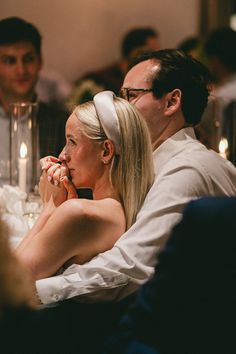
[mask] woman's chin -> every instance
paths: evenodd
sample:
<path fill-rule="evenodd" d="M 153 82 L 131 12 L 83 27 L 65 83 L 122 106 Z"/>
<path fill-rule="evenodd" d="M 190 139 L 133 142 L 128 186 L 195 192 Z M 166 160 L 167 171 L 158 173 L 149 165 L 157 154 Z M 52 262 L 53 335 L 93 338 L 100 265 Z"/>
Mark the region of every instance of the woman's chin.
<path fill-rule="evenodd" d="M 72 175 L 71 177 L 71 181 L 76 188 L 80 188 L 77 186 L 81 183 L 78 182 L 78 179 L 77 181 L 75 177 L 74 179 Z"/>
<path fill-rule="evenodd" d="M 77 189 L 86 187 L 82 184 L 82 183 L 77 180 L 72 178 L 72 182 L 76 188 Z"/>

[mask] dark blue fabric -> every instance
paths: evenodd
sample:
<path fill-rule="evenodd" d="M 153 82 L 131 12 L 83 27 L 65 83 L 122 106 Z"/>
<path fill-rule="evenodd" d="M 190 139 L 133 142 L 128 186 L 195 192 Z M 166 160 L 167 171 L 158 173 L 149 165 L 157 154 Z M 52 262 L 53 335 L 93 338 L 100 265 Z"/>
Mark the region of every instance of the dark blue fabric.
<path fill-rule="evenodd" d="M 59 303 L 57 306 L 35 311 L 25 308 L 5 309 L 4 314 L 0 313 L 0 334 L 2 353 L 5 354 L 96 354 L 101 353 L 101 349 L 105 340 L 111 336 L 114 331 L 117 324 L 122 316 L 127 310 L 129 306 L 133 301 L 133 295 L 117 303 L 106 303 L 88 304 L 70 300 Z"/>
<path fill-rule="evenodd" d="M 236 348 L 236 198 L 205 198 L 190 203 L 185 210 L 182 221 L 175 227 L 166 246 L 158 258 L 158 263 L 154 277 L 141 288 L 135 302 L 132 296 L 117 303 L 83 304 L 76 301 L 66 301 L 54 307 L 38 311 L 30 311 L 26 309 L 8 309 L 0 318 L 0 337 L 4 354 L 74 354 L 197 354 L 236 354 Z"/>
<path fill-rule="evenodd" d="M 120 326 L 115 335 L 108 339 L 103 354 L 133 354 L 131 343 L 135 342 L 137 353 L 147 354 L 149 349 L 162 353 L 185 353 L 230 354 L 236 353 L 236 204 L 236 198 L 204 198 L 190 203 L 185 210 L 182 221 L 175 227 L 169 240 L 160 256 L 155 275 L 152 280 L 144 285 L 138 295 L 136 303 L 122 319 Z M 145 349 L 140 348 L 145 345 Z"/>

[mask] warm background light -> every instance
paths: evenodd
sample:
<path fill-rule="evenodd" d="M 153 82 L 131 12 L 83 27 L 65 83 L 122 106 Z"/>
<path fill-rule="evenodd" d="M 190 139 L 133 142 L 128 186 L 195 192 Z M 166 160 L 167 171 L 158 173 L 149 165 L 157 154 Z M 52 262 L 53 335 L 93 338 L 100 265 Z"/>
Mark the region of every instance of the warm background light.
<path fill-rule="evenodd" d="M 20 156 L 21 158 L 25 158 L 27 155 L 27 147 L 25 143 L 23 143 L 25 142 L 21 143 L 20 150 Z"/>

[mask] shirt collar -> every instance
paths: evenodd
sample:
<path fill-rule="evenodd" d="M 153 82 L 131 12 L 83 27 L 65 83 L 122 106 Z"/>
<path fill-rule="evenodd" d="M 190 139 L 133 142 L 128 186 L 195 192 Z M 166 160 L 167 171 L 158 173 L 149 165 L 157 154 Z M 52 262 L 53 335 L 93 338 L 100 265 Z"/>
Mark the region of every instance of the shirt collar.
<path fill-rule="evenodd" d="M 169 161 L 171 154 L 172 156 L 182 147 L 183 141 L 192 140 L 196 140 L 196 138 L 194 130 L 192 127 L 188 127 L 180 130 L 170 137 L 159 146 L 153 153 L 154 163 L 156 173 L 157 171 L 161 169 L 163 165 Z"/>

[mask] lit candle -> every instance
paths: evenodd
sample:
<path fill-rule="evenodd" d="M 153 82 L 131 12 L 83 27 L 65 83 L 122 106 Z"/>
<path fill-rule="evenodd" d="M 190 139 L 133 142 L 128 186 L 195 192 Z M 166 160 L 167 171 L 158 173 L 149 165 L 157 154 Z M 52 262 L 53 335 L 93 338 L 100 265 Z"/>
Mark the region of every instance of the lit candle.
<path fill-rule="evenodd" d="M 22 141 L 20 148 L 19 168 L 19 186 L 22 191 L 26 192 L 26 174 L 27 160 L 26 155 L 27 157 L 27 147 L 25 143 L 23 142 Z"/>
<path fill-rule="evenodd" d="M 227 159 L 226 151 L 228 148 L 228 142 L 226 138 L 221 138 L 219 145 L 219 152 L 220 156 L 224 157 L 223 158 Z"/>

